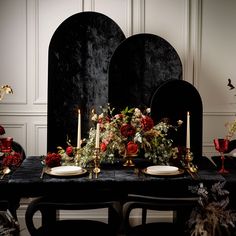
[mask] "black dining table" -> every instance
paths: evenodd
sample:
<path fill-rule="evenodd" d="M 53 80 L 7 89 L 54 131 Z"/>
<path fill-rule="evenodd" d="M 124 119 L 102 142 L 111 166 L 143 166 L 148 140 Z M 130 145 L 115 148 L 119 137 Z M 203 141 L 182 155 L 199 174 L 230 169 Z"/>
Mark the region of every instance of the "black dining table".
<path fill-rule="evenodd" d="M 172 176 L 167 176 L 151 175 L 147 174 L 143 171 L 146 166 L 136 162 L 136 167 L 123 167 L 122 164 L 107 165 L 101 166 L 101 170 L 96 179 L 95 175 L 91 176 L 91 170 L 86 168 L 86 173 L 74 176 L 54 176 L 45 173 L 42 179 L 40 178 L 43 167 L 40 156 L 28 156 L 23 162 L 21 166 L 10 175 L 2 180 L 1 181 L 1 186 L 5 184 L 7 188 L 7 194 L 22 197 L 34 197 L 46 195 L 56 196 L 69 195 L 74 195 L 83 196 L 88 195 L 96 199 L 96 194 L 105 191 L 112 192 L 115 198 L 124 197 L 130 194 L 137 194 L 158 196 L 159 195 L 165 196 L 169 195 L 173 196 L 184 195 L 191 195 L 191 187 L 198 185 L 199 183 L 203 183 L 206 185 L 210 185 L 218 181 L 222 181 L 226 180 L 225 176 L 218 173 L 216 168 L 209 168 L 209 163 L 206 157 L 200 157 L 204 158 L 198 170 L 197 178 L 194 178 L 186 172 Z"/>
<path fill-rule="evenodd" d="M 123 202 L 127 201 L 129 195 L 139 195 L 175 197 L 187 197 L 196 196 L 196 192 L 192 191 L 201 183 L 205 186 L 210 186 L 217 182 L 226 182 L 225 186 L 230 192 L 231 205 L 236 209 L 234 201 L 236 194 L 236 168 L 232 167 L 228 175 L 222 175 L 218 173 L 218 167 L 214 166 L 206 157 L 199 157 L 198 166 L 197 178 L 193 178 L 190 174 L 186 172 L 171 176 L 166 176 L 152 175 L 145 173 L 145 167 L 149 164 L 139 164 L 142 162 L 137 162 L 135 167 L 125 167 L 121 164 L 101 165 L 101 172 L 96 176 L 92 174 L 92 170 L 88 169 L 82 174 L 74 176 L 56 176 L 46 173 L 40 178 L 43 168 L 40 156 L 27 156 L 24 160 L 20 167 L 10 174 L 0 180 L 1 192 L 1 199 L 8 199 L 12 205 L 11 208 L 16 210 L 19 205 L 17 202 L 22 198 L 46 196 L 55 199 L 59 198 L 70 199 L 75 199 L 82 202 L 111 199 Z"/>

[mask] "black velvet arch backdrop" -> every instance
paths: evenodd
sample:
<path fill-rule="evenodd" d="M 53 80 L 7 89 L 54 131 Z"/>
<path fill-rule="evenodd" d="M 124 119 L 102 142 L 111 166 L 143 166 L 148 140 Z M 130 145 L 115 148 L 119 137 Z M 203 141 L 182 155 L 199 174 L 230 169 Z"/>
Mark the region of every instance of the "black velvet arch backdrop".
<path fill-rule="evenodd" d="M 193 135 L 192 146 L 197 155 L 201 155 L 202 129 L 202 103 L 199 95 L 193 86 L 182 80 L 182 64 L 178 54 L 171 44 L 159 36 L 151 34 L 138 34 L 126 38 L 119 26 L 108 17 L 100 13 L 92 12 L 82 12 L 67 18 L 56 30 L 51 40 L 49 47 L 48 82 L 48 118 L 47 151 L 55 151 L 57 146 L 65 146 L 67 137 L 72 140 L 72 145 L 76 145 L 77 131 L 77 110 L 81 109 L 82 119 L 82 137 L 87 137 L 88 132 L 91 125 L 90 120 L 91 109 L 96 109 L 109 103 L 119 111 L 125 107 L 151 107 L 154 120 L 158 122 L 160 118 L 168 116 L 171 120 L 184 119 L 184 114 L 188 109 L 192 114 L 192 121 L 191 128 Z M 185 135 L 183 129 L 179 143 L 185 145 Z"/>
<path fill-rule="evenodd" d="M 185 147 L 186 143 L 186 134 L 187 112 L 188 110 L 190 113 L 190 142 L 191 150 L 195 157 L 202 157 L 202 115 L 203 111 L 202 102 L 201 98 L 197 90 L 193 85 L 186 81 L 182 80 L 174 80 L 170 81 L 167 81 L 160 86 L 156 91 L 152 98 L 151 105 L 151 114 L 154 121 L 157 122 L 164 118 L 169 118 L 171 123 L 176 125 L 177 120 L 181 120 L 184 122 L 178 131 L 175 137 L 175 144 L 181 147 Z"/>
<path fill-rule="evenodd" d="M 152 96 L 159 85 L 168 80 L 178 79 L 182 79 L 182 64 L 178 54 L 171 44 L 164 39 L 156 35 L 150 34 L 137 34 L 128 38 L 120 44 L 113 54 L 109 67 L 109 89 L 108 91 L 110 103 L 115 107 L 122 109 L 128 105 L 134 107 L 149 107 Z"/>
<path fill-rule="evenodd" d="M 48 121 L 47 144 L 47 151 L 55 151 L 57 146 L 65 146 L 67 138 L 71 139 L 72 144 L 76 146 L 78 109 L 81 109 L 82 125 L 82 137 L 86 137 L 90 124 L 90 116 L 92 108 L 98 109 L 99 106 L 108 103 L 108 68 L 111 57 L 117 47 L 125 38 L 124 34 L 117 24 L 108 17 L 100 13 L 92 12 L 83 12 L 71 16 L 60 25 L 55 32 L 51 40 L 49 47 L 48 82 Z"/>

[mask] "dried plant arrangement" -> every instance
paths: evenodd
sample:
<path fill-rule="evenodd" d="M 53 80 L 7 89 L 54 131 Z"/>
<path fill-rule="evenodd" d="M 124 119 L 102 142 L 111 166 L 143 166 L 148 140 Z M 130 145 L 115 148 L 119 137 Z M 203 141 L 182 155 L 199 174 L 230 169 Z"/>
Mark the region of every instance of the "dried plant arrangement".
<path fill-rule="evenodd" d="M 225 182 L 218 182 L 213 184 L 209 191 L 202 183 L 196 190 L 199 196 L 198 205 L 192 210 L 189 221 L 187 223 L 188 230 L 191 236 L 229 236 L 236 235 L 236 212 L 235 212 L 229 208 L 229 191 L 224 188 Z"/>

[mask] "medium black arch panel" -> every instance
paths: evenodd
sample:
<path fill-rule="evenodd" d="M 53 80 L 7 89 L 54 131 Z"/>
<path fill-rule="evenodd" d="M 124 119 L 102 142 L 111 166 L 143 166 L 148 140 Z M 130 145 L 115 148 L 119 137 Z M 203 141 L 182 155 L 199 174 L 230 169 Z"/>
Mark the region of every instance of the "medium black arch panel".
<path fill-rule="evenodd" d="M 131 36 L 121 43 L 115 51 L 111 59 L 109 70 L 109 89 L 108 93 L 109 97 L 109 101 L 115 108 L 122 109 L 127 106 L 132 107 L 149 107 L 152 96 L 159 85 L 168 80 L 182 79 L 182 64 L 178 54 L 171 44 L 164 39 L 156 35 L 144 33 L 145 34 L 138 34 Z"/>

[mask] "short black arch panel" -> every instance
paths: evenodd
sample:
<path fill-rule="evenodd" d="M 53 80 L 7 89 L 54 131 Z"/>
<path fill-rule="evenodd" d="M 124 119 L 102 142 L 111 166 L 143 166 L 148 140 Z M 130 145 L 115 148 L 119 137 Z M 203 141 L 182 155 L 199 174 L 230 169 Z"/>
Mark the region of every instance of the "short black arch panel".
<path fill-rule="evenodd" d="M 191 112 L 190 113 L 190 138 L 191 150 L 196 157 L 201 157 L 202 155 L 202 116 L 203 112 L 202 101 L 200 95 L 195 87 L 190 83 L 186 81 L 180 80 L 175 80 L 171 81 L 168 81 L 161 85 L 156 91 L 152 98 L 151 105 L 151 115 L 155 122 L 159 122 L 162 118 L 169 118 L 171 123 L 175 125 L 178 120 L 182 120 L 184 122 L 182 126 L 179 130 L 177 135 L 175 139 L 175 143 L 180 146 L 185 147 L 186 145 L 186 131 L 187 111 Z"/>

